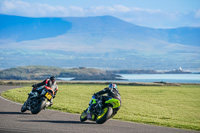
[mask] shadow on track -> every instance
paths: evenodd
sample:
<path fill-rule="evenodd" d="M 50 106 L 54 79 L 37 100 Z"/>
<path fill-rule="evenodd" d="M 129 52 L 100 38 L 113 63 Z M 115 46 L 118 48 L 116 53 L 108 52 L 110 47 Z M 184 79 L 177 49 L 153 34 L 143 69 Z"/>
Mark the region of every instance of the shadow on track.
<path fill-rule="evenodd" d="M 62 123 L 67 124 L 65 123 L 72 124 L 97 124 L 93 122 L 87 122 L 73 121 L 64 121 L 50 120 L 23 120 L 20 122 L 40 122 L 53 123 Z"/>
<path fill-rule="evenodd" d="M 14 115 L 12 114 L 17 115 L 32 115 L 30 113 L 26 113 L 16 112 L 0 112 L 0 114 L 7 114 Z"/>

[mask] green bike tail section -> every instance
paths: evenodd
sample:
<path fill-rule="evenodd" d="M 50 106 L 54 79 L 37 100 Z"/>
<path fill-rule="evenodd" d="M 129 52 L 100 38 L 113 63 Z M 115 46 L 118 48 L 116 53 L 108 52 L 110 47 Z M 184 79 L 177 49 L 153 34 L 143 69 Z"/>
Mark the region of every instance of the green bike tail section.
<path fill-rule="evenodd" d="M 119 100 L 117 99 L 112 98 L 112 99 L 109 100 L 104 103 L 110 104 L 109 103 L 113 105 L 113 108 L 117 108 L 121 105 Z"/>

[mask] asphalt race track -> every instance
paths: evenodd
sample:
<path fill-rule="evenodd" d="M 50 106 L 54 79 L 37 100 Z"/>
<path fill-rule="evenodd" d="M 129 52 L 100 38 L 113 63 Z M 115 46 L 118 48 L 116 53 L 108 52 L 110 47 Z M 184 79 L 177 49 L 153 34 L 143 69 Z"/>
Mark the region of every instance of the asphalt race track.
<path fill-rule="evenodd" d="M 42 133 L 63 133 L 61 132 L 70 133 L 200 133 L 200 132 L 194 131 L 186 130 L 171 128 L 157 126 L 142 124 L 127 122 L 120 121 L 116 120 L 108 120 L 106 123 L 102 124 L 97 124 L 93 122 L 88 121 L 84 122 L 83 123 L 79 121 L 79 115 L 67 113 L 56 111 L 46 110 L 42 110 L 39 114 L 35 115 L 33 115 L 28 111 L 25 113 L 21 113 L 20 110 L 22 105 L 17 103 L 12 102 L 1 97 L 0 98 L 0 133 L 28 133 L 26 132 L 35 133 L 33 132 Z M 20 87 L 18 86 L 0 86 L 0 93 L 9 89 L 18 88 Z"/>

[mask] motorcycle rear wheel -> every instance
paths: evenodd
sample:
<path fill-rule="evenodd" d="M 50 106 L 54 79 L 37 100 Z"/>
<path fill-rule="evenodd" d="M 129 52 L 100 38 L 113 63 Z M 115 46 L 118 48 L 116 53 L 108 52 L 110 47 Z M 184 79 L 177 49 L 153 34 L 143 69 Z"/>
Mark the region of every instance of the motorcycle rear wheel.
<path fill-rule="evenodd" d="M 38 105 L 36 107 L 32 108 L 31 109 L 31 113 L 34 114 L 38 114 L 41 110 L 45 108 L 46 104 L 46 101 L 44 100 L 40 100 L 42 101 L 39 101 Z"/>
<path fill-rule="evenodd" d="M 108 120 L 110 117 L 111 119 L 111 116 L 113 112 L 113 111 L 112 107 L 108 106 L 103 109 L 101 114 L 97 116 L 96 124 L 97 123 L 98 124 L 102 124 Z"/>

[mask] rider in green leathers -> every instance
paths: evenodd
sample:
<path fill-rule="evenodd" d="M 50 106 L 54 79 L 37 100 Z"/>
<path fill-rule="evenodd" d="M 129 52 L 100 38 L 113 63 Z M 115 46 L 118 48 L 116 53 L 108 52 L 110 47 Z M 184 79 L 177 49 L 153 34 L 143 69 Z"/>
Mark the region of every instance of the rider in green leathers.
<path fill-rule="evenodd" d="M 103 89 L 103 90 L 96 93 L 94 93 L 94 97 L 98 97 L 106 93 L 107 93 L 107 96 L 102 96 L 103 102 L 104 104 L 105 101 L 109 101 L 108 100 L 113 98 L 119 100 L 120 102 L 120 106 L 117 108 L 113 109 L 113 115 L 115 115 L 120 108 L 121 104 L 121 97 L 119 92 L 117 88 L 117 85 L 113 83 L 110 83 L 108 87 Z"/>

